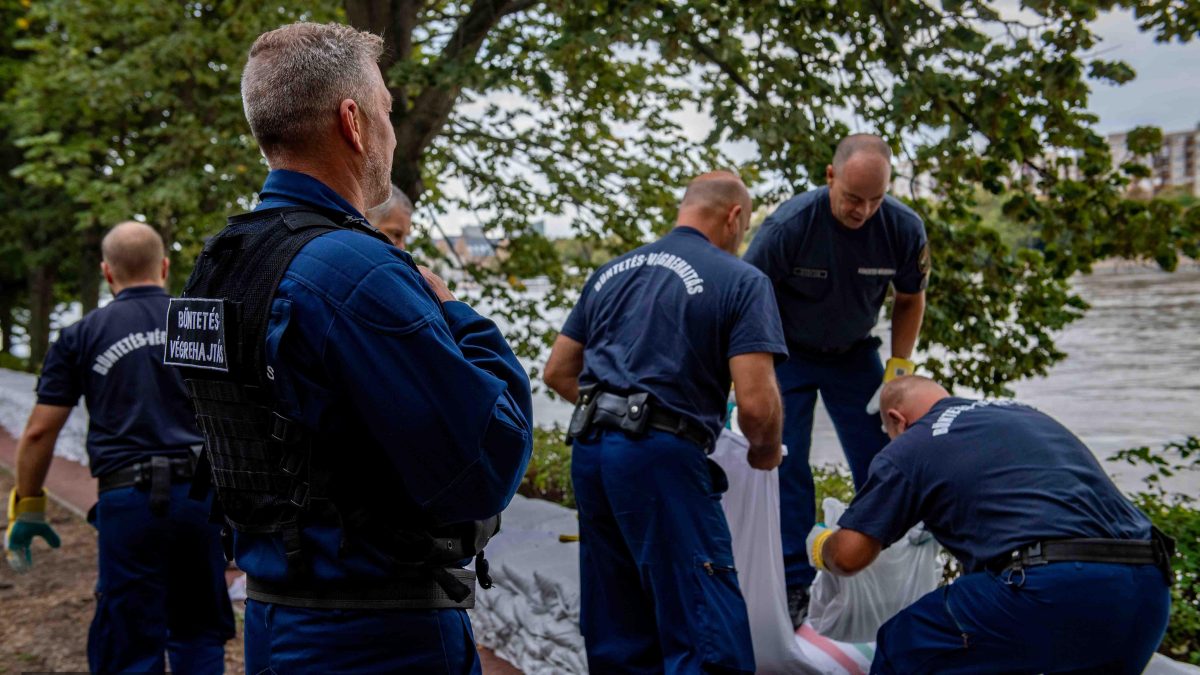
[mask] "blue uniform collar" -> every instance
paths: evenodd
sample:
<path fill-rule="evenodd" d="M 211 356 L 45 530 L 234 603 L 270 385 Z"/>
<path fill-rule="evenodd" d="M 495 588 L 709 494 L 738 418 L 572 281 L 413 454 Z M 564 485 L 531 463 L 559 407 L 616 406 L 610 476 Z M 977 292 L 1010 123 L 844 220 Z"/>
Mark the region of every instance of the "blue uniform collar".
<path fill-rule="evenodd" d="M 123 289 L 114 297 L 114 301 L 146 296 L 159 295 L 167 295 L 166 291 L 162 287 L 151 284 L 130 287 Z"/>
<path fill-rule="evenodd" d="M 696 228 L 686 225 L 677 225 L 671 232 L 671 234 L 677 233 L 697 236 L 710 243 L 708 237 Z"/>
<path fill-rule="evenodd" d="M 255 210 L 295 206 L 308 206 L 320 209 L 342 213 L 364 220 L 363 215 L 336 192 L 319 180 L 303 173 L 280 169 L 270 171 L 260 192 L 260 203 Z"/>

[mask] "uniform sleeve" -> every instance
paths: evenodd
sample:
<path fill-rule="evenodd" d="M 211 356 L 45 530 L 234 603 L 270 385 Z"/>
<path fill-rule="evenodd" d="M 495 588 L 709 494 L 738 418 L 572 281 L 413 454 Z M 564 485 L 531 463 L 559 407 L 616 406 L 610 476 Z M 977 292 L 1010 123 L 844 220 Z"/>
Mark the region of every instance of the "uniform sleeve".
<path fill-rule="evenodd" d="M 777 362 L 784 360 L 788 354 L 779 311 L 770 281 L 764 276 L 756 273 L 742 284 L 738 296 L 738 303 L 734 313 L 736 318 L 731 331 L 727 359 L 742 354 L 763 352 L 774 354 Z"/>
<path fill-rule="evenodd" d="M 878 454 L 870 466 L 867 480 L 839 521 L 838 526 L 866 534 L 882 542 L 885 548 L 901 538 L 922 519 L 919 510 L 920 496 L 910 481 L 889 458 Z"/>
<path fill-rule="evenodd" d="M 913 233 L 904 251 L 905 256 L 898 266 L 897 273 L 893 280 L 893 284 L 897 292 L 916 294 L 926 289 L 930 267 L 930 253 L 926 234 L 923 223 L 914 216 Z"/>
<path fill-rule="evenodd" d="M 587 303 L 596 273 L 593 273 L 585 284 L 581 292 L 579 300 L 569 314 L 560 332 L 564 335 L 581 344 L 586 344 L 588 332 Z"/>
<path fill-rule="evenodd" d="M 762 271 L 773 284 L 777 284 L 787 278 L 790 273 L 790 266 L 784 244 L 784 229 L 779 222 L 769 217 L 764 221 L 749 247 L 743 258 L 747 262 Z"/>
<path fill-rule="evenodd" d="M 386 449 L 409 495 L 436 521 L 445 523 L 487 518 L 503 510 L 512 498 L 524 474 L 532 450 L 532 406 L 529 379 L 496 325 L 459 301 L 440 304 L 426 292 L 417 270 L 401 265 L 383 265 L 368 274 L 332 322 L 322 349 L 325 365 L 355 407 L 360 410 L 372 436 Z"/>
<path fill-rule="evenodd" d="M 45 358 L 37 386 L 37 403 L 45 405 L 74 407 L 83 393 L 83 387 L 79 349 L 79 336 L 76 324 L 61 331 L 59 338 L 51 345 Z"/>

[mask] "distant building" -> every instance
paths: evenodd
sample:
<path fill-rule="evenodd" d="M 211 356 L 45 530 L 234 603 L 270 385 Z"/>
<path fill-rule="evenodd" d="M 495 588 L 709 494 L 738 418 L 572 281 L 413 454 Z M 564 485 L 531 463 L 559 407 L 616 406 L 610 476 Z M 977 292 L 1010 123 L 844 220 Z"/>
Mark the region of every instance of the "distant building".
<path fill-rule="evenodd" d="M 452 257 L 456 257 L 464 263 L 484 264 L 496 259 L 502 246 L 503 242 L 490 240 L 479 226 L 465 226 L 460 235 L 437 240 L 435 246 L 444 253 L 448 254 L 453 251 Z"/>
<path fill-rule="evenodd" d="M 1200 197 L 1200 124 L 1196 129 L 1164 134 L 1162 146 L 1155 155 L 1147 157 L 1137 157 L 1127 149 L 1127 133 L 1110 134 L 1107 138 L 1114 166 L 1131 161 L 1140 161 L 1152 170 L 1151 178 L 1136 181 L 1130 185 L 1130 190 L 1152 196 L 1170 188 L 1181 190 L 1193 196 Z"/>

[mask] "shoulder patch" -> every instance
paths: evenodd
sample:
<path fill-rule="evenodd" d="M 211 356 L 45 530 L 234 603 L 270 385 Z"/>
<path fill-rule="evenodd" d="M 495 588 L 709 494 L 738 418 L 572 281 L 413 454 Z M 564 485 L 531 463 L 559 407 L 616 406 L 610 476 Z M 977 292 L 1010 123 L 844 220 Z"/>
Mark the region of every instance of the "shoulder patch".
<path fill-rule="evenodd" d="M 931 270 L 931 257 L 929 245 L 927 242 L 921 250 L 918 257 L 918 269 L 927 279 Z"/>
<path fill-rule="evenodd" d="M 163 361 L 165 365 L 206 369 L 228 372 L 229 368 L 226 349 L 225 299 L 172 298 L 169 304 L 167 320 L 167 341 Z"/>

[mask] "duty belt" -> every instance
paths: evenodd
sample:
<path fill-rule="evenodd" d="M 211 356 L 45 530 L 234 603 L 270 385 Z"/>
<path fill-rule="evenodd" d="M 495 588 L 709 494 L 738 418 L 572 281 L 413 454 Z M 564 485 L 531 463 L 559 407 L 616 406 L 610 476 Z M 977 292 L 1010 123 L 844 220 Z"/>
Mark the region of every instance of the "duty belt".
<path fill-rule="evenodd" d="M 440 582 L 433 578 L 406 578 L 371 584 L 338 584 L 327 582 L 314 582 L 310 584 L 274 583 L 247 578 L 247 597 L 255 601 L 295 607 L 319 609 L 439 609 L 454 608 L 469 609 L 475 606 L 475 572 L 459 568 L 446 568 L 445 571 L 471 590 L 464 598 L 457 600 L 448 595 Z"/>
<path fill-rule="evenodd" d="M 699 446 L 708 454 L 713 450 L 712 436 L 705 427 L 686 416 L 667 409 L 649 400 L 649 394 L 641 393 L 626 396 L 603 391 L 596 385 L 580 387 L 580 393 L 568 432 L 569 439 L 585 435 L 593 427 L 621 430 L 634 435 L 641 435 L 652 429 L 668 432 Z"/>
<path fill-rule="evenodd" d="M 1104 563 L 1134 565 L 1156 565 L 1162 572 L 1168 584 L 1172 583 L 1171 558 L 1174 553 L 1174 541 L 1154 527 L 1151 540 L 1128 540 L 1089 538 L 1041 541 L 1016 549 L 1007 554 L 992 559 L 985 564 L 985 568 L 995 573 L 1011 570 L 1020 570 L 1053 563 L 1066 562 Z"/>
<path fill-rule="evenodd" d="M 192 461 L 188 458 L 171 458 L 163 456 L 153 456 L 147 461 L 139 462 L 132 465 L 100 476 L 98 480 L 98 492 L 102 493 L 112 490 L 131 486 L 150 491 L 150 510 L 156 515 L 165 515 L 169 501 L 171 485 L 190 482 L 193 474 Z"/>

